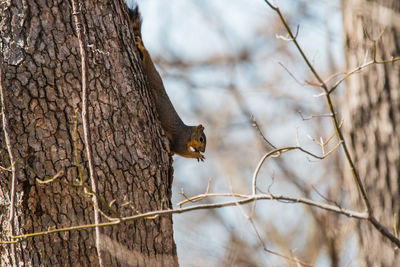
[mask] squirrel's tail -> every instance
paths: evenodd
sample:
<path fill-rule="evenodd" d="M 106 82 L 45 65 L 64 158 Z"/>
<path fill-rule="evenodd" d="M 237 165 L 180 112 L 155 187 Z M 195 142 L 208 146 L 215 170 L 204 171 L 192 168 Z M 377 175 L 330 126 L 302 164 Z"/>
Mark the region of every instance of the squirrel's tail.
<path fill-rule="evenodd" d="M 128 7 L 128 13 L 130 20 L 134 33 L 135 36 L 140 38 L 141 40 L 141 30 L 142 20 L 140 12 L 138 6 L 137 6 L 133 9 L 132 9 Z"/>

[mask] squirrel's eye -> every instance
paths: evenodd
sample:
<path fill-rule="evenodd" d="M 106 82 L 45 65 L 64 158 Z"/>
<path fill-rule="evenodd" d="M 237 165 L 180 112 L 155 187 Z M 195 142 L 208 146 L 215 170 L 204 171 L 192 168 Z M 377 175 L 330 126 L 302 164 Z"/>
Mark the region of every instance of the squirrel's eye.
<path fill-rule="evenodd" d="M 199 141 L 203 143 L 204 142 L 204 138 L 202 136 L 201 138 L 200 136 Z"/>

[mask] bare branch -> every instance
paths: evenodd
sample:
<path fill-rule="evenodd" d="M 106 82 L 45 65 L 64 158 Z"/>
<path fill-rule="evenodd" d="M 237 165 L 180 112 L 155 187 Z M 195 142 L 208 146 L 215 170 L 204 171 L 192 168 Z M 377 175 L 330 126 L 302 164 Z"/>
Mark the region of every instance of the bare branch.
<path fill-rule="evenodd" d="M 118 220 L 96 224 L 90 224 L 67 227 L 62 228 L 50 229 L 46 231 L 14 236 L 10 237 L 13 239 L 19 239 L 19 242 L 29 238 L 50 234 L 79 230 L 116 225 L 124 222 L 135 221 L 141 219 L 150 219 L 159 216 L 184 213 L 196 210 L 200 210 L 213 209 L 239 205 L 243 205 L 251 203 L 255 201 L 264 200 L 286 201 L 292 203 L 300 203 L 315 207 L 340 214 L 344 215 L 348 217 L 366 220 L 368 219 L 368 214 L 364 212 L 359 212 L 350 210 L 332 205 L 319 202 L 304 198 L 297 198 L 279 195 L 263 194 L 259 194 L 257 195 L 249 195 L 241 200 L 237 200 L 217 203 L 196 205 L 191 206 L 184 208 L 161 210 L 153 211 L 126 217 L 119 218 Z M 207 196 L 229 196 L 229 194 L 225 193 L 217 194 L 219 193 L 214 193 Z M 10 241 L 0 241 L 0 244 L 10 244 Z M 237 197 L 238 194 L 233 193 L 229 197 Z M 396 243 L 400 248 L 400 240 Z M 378 221 L 376 225 L 380 225 Z M 193 197 L 198 199 L 198 196 Z"/>
<path fill-rule="evenodd" d="M 372 64 L 382 64 L 391 63 L 400 60 L 400 57 L 393 58 L 390 60 L 376 61 L 376 51 L 372 51 L 373 55 L 373 60 L 344 75 L 336 84 L 329 89 L 325 82 L 321 78 L 308 59 L 299 45 L 285 19 L 279 9 L 279 8 L 271 4 L 269 0 L 264 0 L 268 6 L 276 12 L 300 54 L 314 76 L 320 84 L 320 86 L 325 92 L 325 97 L 329 111 L 332 115 L 332 122 L 339 140 L 339 142 L 342 146 L 345 154 L 345 157 L 350 167 L 352 175 L 361 195 L 363 201 L 366 207 L 366 210 L 368 214 L 368 220 L 375 228 L 399 247 L 400 245 L 400 240 L 389 231 L 374 218 L 372 209 L 364 187 L 358 172 L 355 166 L 340 128 L 341 124 L 339 124 L 335 110 L 330 95 L 337 87 L 342 82 L 354 73 Z M 376 49 L 376 43 L 375 41 L 372 47 Z M 378 38 L 381 37 L 383 32 L 381 32 Z M 253 185 L 254 187 L 254 180 Z"/>
<path fill-rule="evenodd" d="M 291 36 L 296 47 L 301 56 L 313 74 L 320 84 L 320 87 L 325 91 L 325 97 L 329 111 L 332 115 L 332 122 L 339 140 L 342 145 L 345 155 L 346 160 L 350 166 L 353 177 L 356 183 L 361 195 L 363 201 L 369 214 L 372 215 L 372 209 L 364 187 L 358 172 L 351 157 L 342 133 L 340 129 L 339 123 L 336 114 L 329 92 L 330 91 L 325 83 L 321 78 L 310 62 L 295 38 L 290 28 L 278 7 L 272 5 L 268 0 L 264 0 L 277 14 L 288 33 Z"/>
<path fill-rule="evenodd" d="M 400 248 L 400 240 L 393 234 L 384 226 L 375 219 L 374 217 L 370 216 L 369 216 L 368 220 L 382 235 L 386 237 L 398 247 L 396 248 Z"/>

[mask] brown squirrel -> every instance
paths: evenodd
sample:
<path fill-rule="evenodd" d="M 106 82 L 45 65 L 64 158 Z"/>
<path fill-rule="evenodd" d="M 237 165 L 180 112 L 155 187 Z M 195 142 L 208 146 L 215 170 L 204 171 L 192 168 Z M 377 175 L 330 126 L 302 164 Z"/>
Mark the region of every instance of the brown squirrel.
<path fill-rule="evenodd" d="M 203 161 L 206 158 L 199 152 L 205 152 L 206 144 L 206 137 L 204 133 L 204 128 L 201 124 L 197 126 L 187 126 L 180 118 L 172 104 L 167 94 L 160 76 L 149 54 L 142 41 L 141 30 L 142 21 L 138 6 L 134 9 L 128 8 L 128 12 L 135 39 L 135 43 L 138 49 L 142 63 L 142 67 L 151 92 L 152 97 L 155 104 L 159 119 L 164 130 L 170 142 L 170 149 L 173 154 L 175 153 L 183 157 L 192 158 Z"/>

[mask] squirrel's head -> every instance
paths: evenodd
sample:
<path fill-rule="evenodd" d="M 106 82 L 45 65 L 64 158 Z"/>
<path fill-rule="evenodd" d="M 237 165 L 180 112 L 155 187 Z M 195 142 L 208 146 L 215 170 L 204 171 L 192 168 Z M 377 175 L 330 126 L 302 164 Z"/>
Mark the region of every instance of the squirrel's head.
<path fill-rule="evenodd" d="M 196 152 L 205 152 L 206 144 L 206 137 L 203 130 L 204 130 L 204 127 L 202 125 L 198 125 L 198 126 L 193 127 L 193 130 L 191 134 L 191 140 L 190 138 L 189 146 L 193 148 Z"/>

